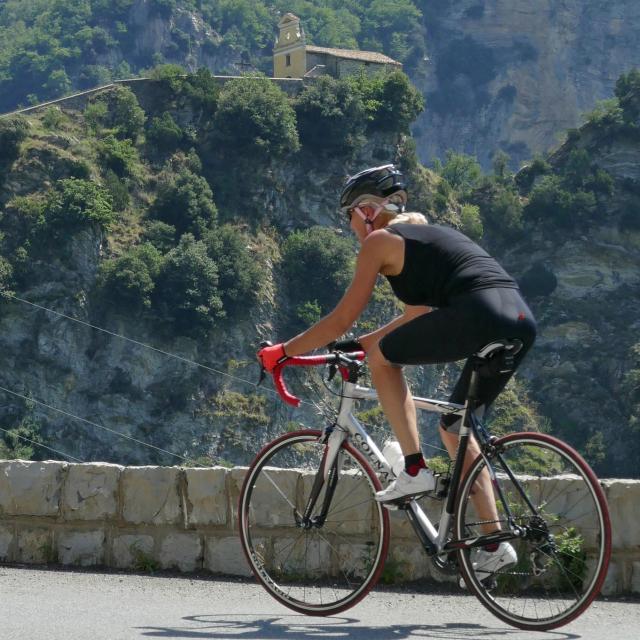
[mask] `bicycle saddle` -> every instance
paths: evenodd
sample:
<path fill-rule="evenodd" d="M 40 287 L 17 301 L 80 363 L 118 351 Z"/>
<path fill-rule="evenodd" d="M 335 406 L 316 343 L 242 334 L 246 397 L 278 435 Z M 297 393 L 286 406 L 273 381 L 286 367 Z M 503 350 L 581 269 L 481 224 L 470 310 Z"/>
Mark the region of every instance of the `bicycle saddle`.
<path fill-rule="evenodd" d="M 490 343 L 486 345 L 475 354 L 476 367 L 483 377 L 499 375 L 511 372 L 515 367 L 514 356 L 522 349 L 523 345 L 522 341 L 518 339 L 502 339 Z"/>

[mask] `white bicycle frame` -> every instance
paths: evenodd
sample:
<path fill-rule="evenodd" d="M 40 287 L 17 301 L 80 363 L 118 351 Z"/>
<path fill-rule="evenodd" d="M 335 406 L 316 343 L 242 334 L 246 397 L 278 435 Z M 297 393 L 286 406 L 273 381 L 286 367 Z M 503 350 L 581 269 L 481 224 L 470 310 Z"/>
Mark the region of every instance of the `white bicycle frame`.
<path fill-rule="evenodd" d="M 328 451 L 324 463 L 323 473 L 326 480 L 342 443 L 349 435 L 352 442 L 367 459 L 384 484 L 395 476 L 390 465 L 378 447 L 362 425 L 352 413 L 354 400 L 377 400 L 377 391 L 345 380 L 343 387 L 340 409 L 337 419 L 327 438 Z M 416 500 L 410 500 L 406 508 L 412 512 L 411 519 L 419 525 L 437 553 L 443 552 L 449 533 L 452 515 L 443 508 L 437 531 Z M 469 433 L 469 428 L 464 426 L 465 422 L 464 417 L 466 406 L 449 402 L 413 396 L 413 400 L 417 408 L 436 413 L 458 415 L 463 418 L 460 434 Z"/>

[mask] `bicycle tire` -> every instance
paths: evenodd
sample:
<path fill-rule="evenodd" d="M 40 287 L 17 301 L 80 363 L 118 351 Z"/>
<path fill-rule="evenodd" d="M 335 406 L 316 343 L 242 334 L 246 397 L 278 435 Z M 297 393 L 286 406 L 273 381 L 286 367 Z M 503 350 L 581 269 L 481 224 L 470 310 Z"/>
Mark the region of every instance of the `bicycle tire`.
<path fill-rule="evenodd" d="M 382 571 L 388 549 L 390 529 L 388 512 L 374 498 L 375 492 L 381 489 L 380 481 L 364 456 L 346 440 L 339 449 L 339 476 L 327 518 L 322 526 L 306 528 L 300 524 L 300 517 L 326 448 L 319 440 L 321 432 L 317 430 L 305 430 L 285 434 L 265 446 L 255 458 L 246 475 L 239 498 L 239 529 L 242 546 L 255 578 L 277 600 L 289 608 L 308 615 L 330 615 L 346 610 L 364 598 L 377 581 Z M 316 504 L 319 509 L 326 490 L 326 482 Z"/>
<path fill-rule="evenodd" d="M 490 462 L 496 474 L 495 484 L 501 488 L 518 525 L 529 533 L 511 542 L 517 552 L 518 562 L 491 574 L 482 571 L 477 550 L 458 549 L 458 559 L 462 575 L 469 589 L 487 609 L 507 624 L 526 630 L 549 630 L 565 625 L 583 613 L 599 593 L 606 576 L 611 553 L 611 525 L 606 499 L 595 474 L 581 456 L 567 444 L 549 435 L 537 433 L 513 433 L 492 443 L 500 456 L 490 453 Z M 483 535 L 470 497 L 475 480 L 486 465 L 483 457 L 477 456 L 462 481 L 455 512 L 455 535 L 460 539 Z M 507 465 L 539 514 L 537 518 L 507 472 Z M 501 529 L 507 529 L 508 525 L 504 509 L 497 498 Z"/>

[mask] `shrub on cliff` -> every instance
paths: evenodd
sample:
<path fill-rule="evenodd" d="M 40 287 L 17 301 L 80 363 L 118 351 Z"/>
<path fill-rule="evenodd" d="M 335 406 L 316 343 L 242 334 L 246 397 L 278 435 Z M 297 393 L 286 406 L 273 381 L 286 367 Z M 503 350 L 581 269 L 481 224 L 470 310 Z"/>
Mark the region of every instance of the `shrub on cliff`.
<path fill-rule="evenodd" d="M 393 71 L 369 75 L 363 72 L 346 78 L 346 82 L 353 92 L 360 95 L 368 114 L 368 129 L 370 133 L 381 130 L 402 134 L 408 134 L 410 126 L 424 108 L 424 98 L 416 88 L 411 83 L 407 75 L 400 71 Z"/>
<path fill-rule="evenodd" d="M 330 229 L 323 227 L 314 227 L 290 234 L 282 246 L 282 267 L 294 312 L 294 323 L 298 325 L 309 320 L 310 304 L 319 307 L 321 315 L 327 313 L 333 308 L 345 291 L 351 279 L 353 268 L 353 245 L 351 240 L 338 235 Z"/>
<path fill-rule="evenodd" d="M 123 307 L 127 310 L 139 311 L 151 307 L 151 294 L 155 287 L 155 282 L 162 266 L 162 257 L 159 251 L 149 243 L 144 244 L 133 247 L 117 259 L 104 262 L 101 266 L 98 283 L 110 303 L 114 303 L 118 307 Z"/>
<path fill-rule="evenodd" d="M 108 229 L 115 220 L 110 194 L 101 186 L 92 181 L 73 178 L 58 180 L 54 189 L 49 192 L 44 200 L 38 225 L 43 237 L 50 233 L 57 237 L 64 237 L 77 231 L 88 224 L 96 224 L 103 229 Z"/>
<path fill-rule="evenodd" d="M 638 127 L 640 126 L 640 69 L 634 68 L 627 74 L 623 74 L 617 79 L 615 90 L 615 94 L 618 99 L 621 110 L 622 108 L 623 119 L 625 123 Z"/>
<path fill-rule="evenodd" d="M 20 117 L 0 120 L 0 184 L 3 178 L 2 174 L 19 156 L 20 145 L 27 136 L 28 128 L 27 122 Z"/>
<path fill-rule="evenodd" d="M 306 86 L 294 102 L 302 145 L 317 151 L 332 153 L 343 153 L 354 152 L 366 142 L 365 134 L 380 131 L 398 133 L 408 133 L 410 125 L 425 106 L 423 98 L 404 73 L 395 71 L 371 75 L 360 73 L 340 80 L 327 75 L 322 76 Z"/>
<path fill-rule="evenodd" d="M 97 143 L 97 154 L 103 170 L 110 170 L 120 177 L 136 177 L 139 173 L 140 162 L 137 150 L 129 139 L 120 140 L 111 134 Z"/>
<path fill-rule="evenodd" d="M 434 171 L 444 178 L 458 194 L 458 196 L 464 198 L 477 186 L 482 176 L 482 170 L 480 165 L 475 157 L 461 153 L 456 153 L 452 150 L 447 150 L 444 164 L 437 159 L 434 163 Z"/>
<path fill-rule="evenodd" d="M 161 152 L 165 153 L 173 151 L 178 148 L 184 136 L 183 131 L 173 119 L 169 112 L 164 112 L 161 116 L 152 118 L 146 132 L 146 138 L 149 143 Z"/>
<path fill-rule="evenodd" d="M 153 305 L 168 322 L 173 325 L 175 333 L 199 338 L 206 337 L 215 325 L 217 319 L 224 316 L 223 304 L 218 287 L 218 269 L 216 263 L 209 257 L 206 244 L 190 234 L 183 234 L 178 245 L 168 253 L 162 265 L 152 297 Z"/>
<path fill-rule="evenodd" d="M 217 210 L 213 200 L 213 194 L 206 180 L 183 167 L 175 176 L 169 170 L 161 174 L 157 197 L 149 212 L 151 217 L 173 226 L 179 235 L 188 232 L 200 238 L 206 230 L 210 228 L 217 216 Z"/>
<path fill-rule="evenodd" d="M 262 162 L 268 159 L 276 159 L 297 150 L 299 145 L 295 113 L 285 93 L 270 79 L 256 75 L 228 81 L 220 92 L 217 110 L 214 117 L 212 135 L 214 144 L 220 144 L 225 150 L 225 157 L 231 161 L 239 156 L 251 157 Z"/>
<path fill-rule="evenodd" d="M 129 138 L 135 140 L 142 131 L 146 117 L 135 95 L 129 88 L 122 86 L 117 86 L 109 90 L 100 93 L 91 100 L 85 112 L 85 117 L 90 125 L 96 128 L 104 127 L 111 130 L 119 138 Z"/>
<path fill-rule="evenodd" d="M 257 262 L 248 245 L 250 239 L 239 230 L 230 225 L 224 225 L 208 233 L 205 239 L 210 257 L 215 261 L 218 271 L 218 286 L 226 317 L 245 316 L 255 303 L 264 279 L 264 270 L 261 264 Z"/>
<path fill-rule="evenodd" d="M 294 102 L 302 146 L 315 151 L 324 151 L 328 153 L 343 153 L 356 150 L 365 142 L 364 134 L 367 115 L 361 95 L 353 89 L 347 81 L 335 79 L 329 76 L 322 76 L 312 83 L 307 85 Z"/>

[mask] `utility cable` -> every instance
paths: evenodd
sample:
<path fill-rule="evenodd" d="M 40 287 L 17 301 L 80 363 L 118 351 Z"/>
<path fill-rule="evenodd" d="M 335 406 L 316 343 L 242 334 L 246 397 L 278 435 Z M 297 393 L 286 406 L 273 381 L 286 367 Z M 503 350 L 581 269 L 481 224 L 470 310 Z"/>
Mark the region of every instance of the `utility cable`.
<path fill-rule="evenodd" d="M 277 391 L 259 386 L 258 384 L 192 360 L 163 350 L 153 346 L 117 333 L 111 331 L 90 323 L 21 298 L 5 290 L 1 295 L 77 323 L 137 345 L 178 360 L 201 368 L 213 373 L 227 377 L 235 381 L 253 386 L 256 390 L 278 395 Z M 313 406 L 315 405 L 309 401 L 301 400 L 301 403 Z"/>
<path fill-rule="evenodd" d="M 36 404 L 47 408 L 51 410 L 85 423 L 97 428 L 107 431 L 121 437 L 180 459 L 185 461 L 189 461 L 185 457 L 143 441 L 131 436 L 119 432 L 107 427 L 52 406 L 46 403 L 24 395 L 1 386 L 0 390 L 20 398 L 28 402 L 32 402 Z"/>

